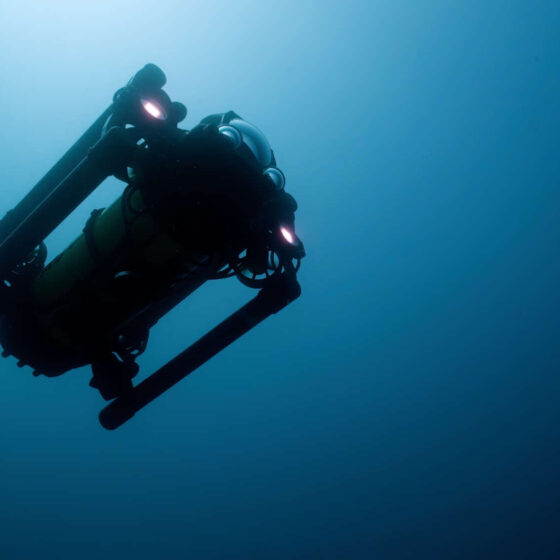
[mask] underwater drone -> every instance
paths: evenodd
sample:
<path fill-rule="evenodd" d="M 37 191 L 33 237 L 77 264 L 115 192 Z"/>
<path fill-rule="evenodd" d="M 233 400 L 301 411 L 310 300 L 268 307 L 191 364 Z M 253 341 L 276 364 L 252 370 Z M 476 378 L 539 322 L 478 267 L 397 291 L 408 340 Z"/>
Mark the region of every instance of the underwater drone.
<path fill-rule="evenodd" d="M 188 112 L 183 104 L 171 101 L 163 89 L 167 78 L 157 66 L 148 64 L 114 95 L 112 103 L 92 125 L 0 223 L 0 340 L 4 357 L 15 356 L 19 367 L 30 366 L 34 375 L 57 376 L 76 368 L 91 365 L 91 384 L 109 404 L 99 414 L 101 425 L 115 430 L 134 414 L 269 316 L 281 310 L 302 293 L 296 277 L 305 250 L 294 229 L 295 199 L 284 190 L 285 180 L 266 138 L 257 128 L 232 111 L 207 117 L 191 130 L 177 128 Z M 140 369 L 135 360 L 146 348 L 150 330 L 162 317 L 208 280 L 234 277 L 258 292 L 256 296 L 177 356 L 135 386 L 132 381 Z M 126 183 L 122 195 L 107 208 L 94 210 L 79 236 L 49 263 L 44 239 L 110 175 Z"/>

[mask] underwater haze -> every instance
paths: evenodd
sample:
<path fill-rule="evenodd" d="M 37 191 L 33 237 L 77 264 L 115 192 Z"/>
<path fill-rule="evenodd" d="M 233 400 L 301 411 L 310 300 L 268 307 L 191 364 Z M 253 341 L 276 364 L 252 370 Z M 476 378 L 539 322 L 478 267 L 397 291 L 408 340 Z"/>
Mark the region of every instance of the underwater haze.
<path fill-rule="evenodd" d="M 125 559 L 560 559 L 560 101 L 560 2 L 540 0 L 430 0 L 122 1 L 0 0 L 0 165 L 0 214 L 12 208 L 109 104 L 115 91 L 148 61 L 159 65 L 168 77 L 166 92 L 189 108 L 183 127 L 192 128 L 207 115 L 232 109 L 265 132 L 297 203 L 296 230 L 308 250 L 299 275 L 303 296 L 221 353 L 112 433 L 100 427 L 97 416 L 105 402 L 88 384 L 91 372 L 86 367 L 57 378 L 34 377 L 12 357 L 0 361 L 0 558 L 7 560 Z M 235 279 L 207 283 L 154 327 L 139 377 L 147 376 L 255 294 Z M 109 180 L 46 240 L 51 258 L 79 234 L 91 210 L 108 204 L 122 193 L 123 184 Z"/>

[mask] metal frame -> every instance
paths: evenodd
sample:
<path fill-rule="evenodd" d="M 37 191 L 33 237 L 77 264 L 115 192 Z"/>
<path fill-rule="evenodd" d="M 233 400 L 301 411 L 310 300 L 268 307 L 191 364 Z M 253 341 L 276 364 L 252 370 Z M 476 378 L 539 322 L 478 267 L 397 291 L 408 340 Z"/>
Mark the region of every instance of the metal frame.
<path fill-rule="evenodd" d="M 8 212 L 0 222 L 0 279 L 5 278 L 17 263 L 36 247 L 84 200 L 108 177 L 127 164 L 137 146 L 127 138 L 124 127 L 115 126 L 105 132 L 105 127 L 119 107 L 119 93 L 125 92 L 121 99 L 127 99 L 126 90 L 133 86 L 138 91 L 153 91 L 161 88 L 166 81 L 162 71 L 153 65 L 146 65 L 129 83 L 127 87 L 117 92 L 114 103 L 104 111 L 81 137 L 29 192 L 14 209 Z M 139 384 L 111 402 L 99 415 L 101 426 L 112 430 L 122 425 L 141 409 L 272 314 L 276 313 L 300 296 L 301 291 L 294 268 L 268 278 L 264 286 L 255 297 L 193 344 Z M 152 325 L 173 306 L 190 294 L 202 282 L 172 294 L 172 302 L 165 304 L 155 318 L 148 313 L 147 321 Z"/>

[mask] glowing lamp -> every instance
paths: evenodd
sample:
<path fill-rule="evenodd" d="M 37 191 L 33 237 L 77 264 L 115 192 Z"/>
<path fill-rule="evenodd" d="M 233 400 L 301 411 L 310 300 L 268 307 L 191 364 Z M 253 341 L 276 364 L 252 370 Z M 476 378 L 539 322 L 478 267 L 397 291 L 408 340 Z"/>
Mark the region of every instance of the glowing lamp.
<path fill-rule="evenodd" d="M 141 102 L 144 109 L 150 116 L 159 120 L 165 120 L 166 116 L 164 111 L 155 102 L 146 99 L 142 99 Z"/>
<path fill-rule="evenodd" d="M 280 227 L 280 231 L 283 237 L 286 241 L 292 245 L 296 244 L 295 243 L 295 239 L 294 235 L 289 229 L 285 227 Z"/>

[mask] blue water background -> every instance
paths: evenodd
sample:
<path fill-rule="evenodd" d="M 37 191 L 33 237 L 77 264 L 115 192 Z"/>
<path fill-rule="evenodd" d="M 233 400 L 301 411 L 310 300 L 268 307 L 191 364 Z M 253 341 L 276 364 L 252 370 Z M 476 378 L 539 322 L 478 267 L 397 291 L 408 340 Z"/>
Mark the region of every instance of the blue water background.
<path fill-rule="evenodd" d="M 105 432 L 96 421 L 103 401 L 89 386 L 86 368 L 56 379 L 34 378 L 11 358 L 0 363 L 0 557 L 7 560 L 332 558 L 383 559 L 560 559 L 559 409 L 560 385 L 560 3 L 551 1 L 308 1 L 152 1 L 44 2 L 0 0 L 0 212 L 10 209 L 110 102 L 113 92 L 148 61 L 159 64 L 168 75 L 168 93 L 188 106 L 187 128 L 211 113 L 233 109 L 266 132 L 298 203 L 297 230 L 309 250 L 300 275 L 303 297 L 236 343 L 114 433 Z M 160 322 L 140 363 L 146 375 L 251 297 L 251 291 L 232 280 L 208 285 Z M 119 195 L 119 182 L 109 181 L 48 239 L 51 255 L 64 248 L 81 229 L 92 207 L 104 206 Z"/>

